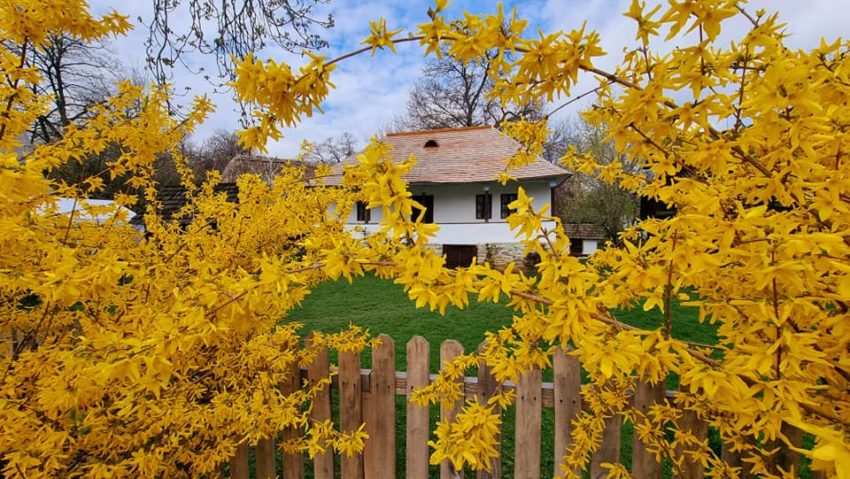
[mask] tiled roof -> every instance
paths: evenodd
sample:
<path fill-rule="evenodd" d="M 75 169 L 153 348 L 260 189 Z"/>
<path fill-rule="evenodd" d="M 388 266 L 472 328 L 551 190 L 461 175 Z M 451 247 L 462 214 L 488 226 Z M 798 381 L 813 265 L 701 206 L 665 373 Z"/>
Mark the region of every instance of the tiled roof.
<path fill-rule="evenodd" d="M 305 168 L 305 179 L 309 179 L 313 177 L 316 168 L 315 164 L 302 161 L 243 154 L 235 157 L 228 162 L 222 173 L 222 182 L 227 183 L 235 183 L 239 176 L 247 173 L 254 174 L 258 174 L 264 178 L 270 178 L 277 174 L 280 169 L 285 166 L 301 167 Z"/>
<path fill-rule="evenodd" d="M 403 133 L 388 134 L 385 141 L 394 147 L 391 152 L 395 161 L 407 159 L 412 153 L 416 160 L 416 164 L 404 179 L 413 184 L 434 183 L 468 183 L 493 181 L 505 167 L 505 161 L 514 154 L 520 147 L 519 143 L 508 137 L 492 126 L 479 126 L 464 128 L 429 130 Z M 531 164 L 508 172 L 517 179 L 543 179 L 564 177 L 569 173 L 564 169 L 539 158 Z M 352 158 L 335 167 L 333 176 L 328 178 L 326 184 L 339 184 L 343 165 L 356 163 L 356 159 Z"/>
<path fill-rule="evenodd" d="M 565 223 L 564 228 L 566 233 L 570 238 L 579 239 L 605 239 L 606 235 L 606 231 L 602 225 L 589 223 Z"/>
<path fill-rule="evenodd" d="M 158 212 L 166 221 L 170 221 L 173 217 L 182 207 L 186 205 L 186 188 L 180 185 L 174 185 L 170 186 L 160 186 L 157 197 L 163 206 Z M 234 183 L 219 183 L 214 188 L 215 193 L 225 193 L 227 201 L 235 203 L 238 202 L 238 186 Z M 142 224 L 144 215 L 140 214 L 131 219 L 131 224 Z M 192 219 L 183 217 L 179 219 L 181 224 L 188 224 Z"/>

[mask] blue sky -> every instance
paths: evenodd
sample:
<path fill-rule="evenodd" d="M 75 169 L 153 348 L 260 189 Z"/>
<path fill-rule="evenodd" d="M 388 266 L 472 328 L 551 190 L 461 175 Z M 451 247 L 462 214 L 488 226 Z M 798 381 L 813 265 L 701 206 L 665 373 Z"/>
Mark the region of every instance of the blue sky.
<path fill-rule="evenodd" d="M 373 58 L 366 54 L 341 63 L 331 78 L 338 88 L 331 92 L 324 106 L 326 113 L 307 120 L 296 128 L 285 130 L 283 141 L 268 145 L 270 154 L 283 157 L 293 156 L 304 138 L 315 142 L 348 130 L 362 143 L 405 111 L 408 90 L 415 81 L 424 62 L 423 51 L 414 43 L 399 45 L 397 54 L 378 51 Z M 546 32 L 578 28 L 585 19 L 589 27 L 599 32 L 608 55 L 597 62 L 599 67 L 611 69 L 617 64 L 623 48 L 633 44 L 635 31 L 632 21 L 622 16 L 631 0 L 514 0 L 504 2 L 507 12 L 516 6 L 519 16 L 530 20 L 530 30 L 541 29 Z M 426 10 L 432 5 L 432 1 L 354 0 L 331 0 L 330 4 L 320 9 L 334 14 L 335 27 L 322 33 L 331 46 L 325 53 L 331 57 L 354 49 L 369 33 L 369 20 L 385 17 L 390 29 L 415 30 L 417 24 L 427 20 Z M 809 48 L 817 45 L 821 37 L 833 38 L 847 35 L 850 16 L 847 0 L 752 0 L 747 8 L 750 12 L 760 8 L 779 11 L 792 35 L 788 42 L 792 47 Z M 144 69 L 144 41 L 147 28 L 138 25 L 128 36 L 113 41 L 112 48 L 127 68 Z M 194 139 L 201 140 L 217 129 L 234 130 L 239 126 L 233 103 L 227 94 L 211 94 L 218 107 Z M 146 21 L 151 18 L 151 1 L 120 2 L 116 0 L 89 0 L 93 10 L 98 13 L 111 8 L 129 15 L 134 22 L 140 16 Z M 496 11 L 496 2 L 479 0 L 450 1 L 450 17 L 465 11 L 488 13 Z M 202 81 L 186 72 L 175 70 L 174 83 L 177 91 L 189 87 L 192 94 L 210 93 L 212 89 Z M 269 47 L 257 56 L 300 64 L 301 57 Z M 735 38 L 746 28 L 744 24 L 732 22 L 723 33 L 727 38 Z M 560 118 L 575 115 L 579 109 L 589 104 L 587 99 L 559 112 Z M 588 76 L 572 91 L 576 95 L 596 85 Z M 210 59 L 195 60 L 207 66 L 206 71 L 216 71 Z M 649 0 L 650 5 L 658 2 Z"/>

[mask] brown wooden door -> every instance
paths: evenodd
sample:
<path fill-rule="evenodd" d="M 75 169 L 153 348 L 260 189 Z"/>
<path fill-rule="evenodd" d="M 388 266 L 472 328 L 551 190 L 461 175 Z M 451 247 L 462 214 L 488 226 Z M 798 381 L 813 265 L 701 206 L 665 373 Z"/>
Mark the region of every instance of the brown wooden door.
<path fill-rule="evenodd" d="M 471 263 L 473 258 L 477 256 L 477 245 L 443 245 L 443 253 L 446 257 L 446 266 L 451 268 L 464 267 L 468 267 Z"/>

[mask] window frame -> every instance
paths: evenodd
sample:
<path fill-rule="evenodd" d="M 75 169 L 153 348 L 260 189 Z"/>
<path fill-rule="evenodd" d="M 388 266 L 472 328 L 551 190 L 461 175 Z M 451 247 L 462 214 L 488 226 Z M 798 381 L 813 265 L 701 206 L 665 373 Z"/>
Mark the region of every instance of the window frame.
<path fill-rule="evenodd" d="M 369 223 L 371 220 L 371 209 L 367 208 L 367 204 L 362 201 L 356 201 L 356 221 L 364 223 Z"/>
<path fill-rule="evenodd" d="M 475 216 L 477 220 L 483 220 L 486 222 L 492 219 L 492 194 L 488 192 L 475 195 Z"/>
<path fill-rule="evenodd" d="M 501 193 L 500 212 L 500 216 L 502 220 L 506 218 L 515 212 L 515 210 L 508 207 L 508 205 L 514 201 L 516 201 L 518 197 L 517 193 Z"/>

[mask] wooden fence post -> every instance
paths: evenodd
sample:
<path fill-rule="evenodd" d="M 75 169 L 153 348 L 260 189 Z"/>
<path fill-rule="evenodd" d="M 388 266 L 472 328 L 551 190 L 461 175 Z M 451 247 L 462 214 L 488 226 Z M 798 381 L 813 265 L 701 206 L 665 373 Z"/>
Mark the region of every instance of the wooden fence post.
<path fill-rule="evenodd" d="M 339 356 L 340 413 L 341 432 L 350 432 L 358 430 L 363 422 L 361 404 L 361 383 L 360 354 L 340 351 Z M 343 454 L 341 458 L 341 465 L 342 479 L 364 479 L 363 458 L 362 454 L 356 454 L 350 457 Z"/>
<path fill-rule="evenodd" d="M 580 365 L 578 359 L 568 355 L 566 350 L 558 348 L 554 355 L 553 367 L 554 371 L 554 427 L 554 466 L 553 477 L 559 477 L 566 468 L 564 457 L 569 446 L 572 427 L 571 421 L 581 413 L 581 399 L 580 390 L 581 386 Z"/>
<path fill-rule="evenodd" d="M 320 423 L 332 419 L 331 386 L 329 385 L 317 393 L 313 400 L 311 411 L 311 419 L 316 422 Z M 316 356 L 312 364 L 308 365 L 307 372 L 308 380 L 314 383 L 322 379 L 328 378 L 330 375 L 328 351 L 324 346 L 321 350 L 317 351 Z M 326 451 L 328 452 L 316 454 L 313 460 L 314 479 L 333 479 L 334 467 L 334 455 L 332 450 Z M 312 340 L 308 336 L 307 340 L 308 348 Z"/>
<path fill-rule="evenodd" d="M 275 462 L 275 442 L 273 438 L 259 440 L 255 448 L 255 467 L 256 479 L 276 479 Z"/>
<path fill-rule="evenodd" d="M 600 447 L 592 457 L 590 479 L 599 479 L 607 476 L 607 469 L 602 467 L 602 463 L 618 463 L 620 460 L 620 449 L 622 422 L 622 416 L 616 415 L 605 420 L 605 427 Z"/>
<path fill-rule="evenodd" d="M 427 479 L 428 473 L 429 456 L 427 443 L 430 431 L 428 406 L 418 406 L 410 401 L 413 391 L 429 384 L 429 343 L 421 336 L 415 336 L 407 343 L 407 387 L 406 391 L 407 403 L 406 430 L 406 479 Z"/>
<path fill-rule="evenodd" d="M 707 439 L 708 429 L 707 423 L 699 418 L 696 412 L 689 410 L 683 410 L 679 426 L 681 431 L 688 431 L 699 441 L 703 441 Z M 702 479 L 705 473 L 703 465 L 701 463 L 690 458 L 681 449 L 676 449 L 677 456 L 685 455 L 679 476 L 683 479 Z M 685 385 L 679 389 L 686 390 Z"/>
<path fill-rule="evenodd" d="M 660 479 L 662 472 L 661 463 L 656 460 L 655 454 L 650 453 L 643 442 L 639 438 L 637 431 L 633 433 L 632 460 L 632 473 L 633 477 L 650 479 L 655 478 Z M 653 404 L 663 402 L 665 394 L 664 382 L 660 381 L 654 385 L 644 382 L 637 383 L 634 395 L 634 406 L 641 414 L 648 415 L 650 408 Z M 642 420 L 639 416 L 637 420 Z"/>
<path fill-rule="evenodd" d="M 370 462 L 369 477 L 382 478 L 396 478 L 395 456 L 396 446 L 395 428 L 396 424 L 395 397 L 395 345 L 392 338 L 382 334 L 379 338 L 380 344 L 372 350 L 372 370 L 370 383 L 371 417 L 367 418 L 370 437 L 366 445 L 366 452 Z"/>
<path fill-rule="evenodd" d="M 361 370 L 361 413 L 366 433 L 370 436 L 366 441 L 362 456 L 364 475 L 367 478 L 376 477 L 373 470 L 374 462 L 372 456 L 374 449 L 369 447 L 369 443 L 375 436 L 372 430 L 374 427 L 374 403 L 372 399 L 371 375 L 364 375 Z"/>
<path fill-rule="evenodd" d="M 300 451 L 292 454 L 283 454 L 282 458 L 283 464 L 282 470 L 284 475 L 287 479 L 302 479 L 304 470 L 303 463 L 303 455 Z M 285 382 L 281 385 L 281 389 L 284 394 L 290 394 L 299 390 L 302 386 L 300 367 L 297 362 L 293 362 L 289 368 L 289 373 Z M 303 431 L 295 427 L 288 427 L 281 432 L 281 438 L 283 442 L 292 441 L 297 441 L 303 435 Z M 270 477 L 276 477 L 274 465 L 273 455 L 270 466 Z M 265 476 L 260 477 L 259 460 L 258 463 L 258 479 L 266 479 Z M 271 448 L 273 454 L 274 452 L 274 447 L 272 443 Z"/>
<path fill-rule="evenodd" d="M 463 354 L 463 348 L 461 344 L 455 340 L 447 340 L 442 343 L 440 351 L 441 369 L 455 358 Z M 457 472 L 449 460 L 444 460 L 440 466 L 440 475 L 441 479 L 457 479 L 463 477 L 463 470 Z M 441 420 L 446 420 L 451 421 L 459 413 L 464 401 L 464 394 L 460 398 L 452 407 L 446 408 L 441 408 Z"/>
<path fill-rule="evenodd" d="M 249 479 L 249 469 L 248 458 L 249 452 L 247 443 L 243 443 L 238 446 L 235 454 L 230 461 L 230 475 L 231 479 Z"/>
<path fill-rule="evenodd" d="M 491 372 L 491 368 L 486 362 L 482 362 L 479 366 L 478 371 L 478 394 L 477 398 L 480 404 L 486 404 L 490 398 L 494 395 L 497 388 L 497 382 Z M 476 472 L 476 479 L 499 479 L 501 476 L 501 457 L 496 457 L 491 462 L 491 469 L 489 472 L 481 470 Z M 501 452 L 500 440 L 500 435 L 497 435 L 497 451 Z M 497 404 L 494 408 L 494 413 L 501 415 L 501 409 Z"/>
<path fill-rule="evenodd" d="M 541 370 L 536 367 L 520 375 L 517 385 L 516 396 L 515 461 L 514 479 L 539 479 L 540 475 L 541 418 L 542 411 L 541 406 Z"/>
<path fill-rule="evenodd" d="M 750 479 L 753 477 L 751 469 L 751 463 L 744 462 L 743 459 L 744 453 L 741 451 L 731 451 L 731 444 L 725 442 L 722 444 L 721 459 L 730 466 L 740 468 L 739 473 L 739 479 Z"/>
<path fill-rule="evenodd" d="M 781 475 L 779 471 L 782 470 L 788 472 L 794 469 L 795 475 L 799 475 L 802 456 L 801 454 L 792 450 L 786 443 L 779 439 L 776 439 L 773 447 L 778 449 L 771 461 L 771 464 L 774 474 Z M 789 441 L 795 447 L 802 448 L 803 432 L 795 427 L 787 423 L 782 423 L 781 432 Z"/>

